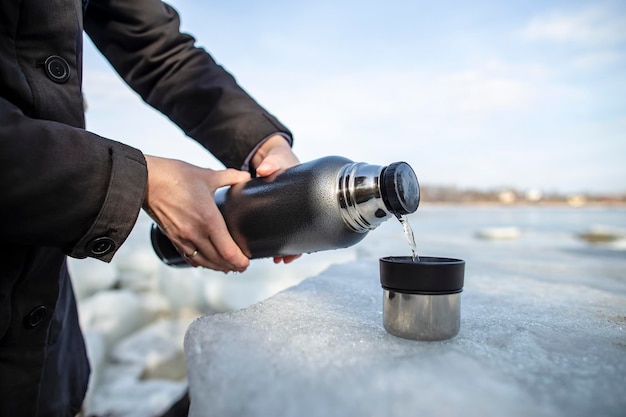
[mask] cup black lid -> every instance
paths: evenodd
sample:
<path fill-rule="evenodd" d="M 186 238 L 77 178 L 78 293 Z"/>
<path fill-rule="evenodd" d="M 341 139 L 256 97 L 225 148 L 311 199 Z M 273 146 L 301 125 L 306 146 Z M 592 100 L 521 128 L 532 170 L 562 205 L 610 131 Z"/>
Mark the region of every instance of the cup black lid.
<path fill-rule="evenodd" d="M 464 284 L 464 276 L 465 262 L 459 259 L 436 257 L 422 257 L 415 263 L 410 256 L 392 257 L 394 256 L 381 258 L 379 262 L 381 286 L 385 289 L 401 293 L 422 294 L 448 294 L 461 292 Z"/>

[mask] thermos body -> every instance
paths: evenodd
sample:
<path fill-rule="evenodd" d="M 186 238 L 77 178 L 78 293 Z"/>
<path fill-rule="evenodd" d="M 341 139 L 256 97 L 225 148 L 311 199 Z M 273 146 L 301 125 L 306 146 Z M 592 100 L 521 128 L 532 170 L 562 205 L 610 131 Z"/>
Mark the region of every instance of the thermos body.
<path fill-rule="evenodd" d="M 273 178 L 255 178 L 248 182 L 237 184 L 221 191 L 216 196 L 216 202 L 224 217 L 230 233 L 245 254 L 251 258 L 291 255 L 314 252 L 328 248 L 344 248 L 355 244 L 364 238 L 367 233 L 351 231 L 345 224 L 337 207 L 337 195 L 326 191 L 337 188 L 337 172 L 350 161 L 344 158 L 336 157 L 317 162 L 314 170 L 306 163 L 290 168 L 288 175 L 278 175 Z"/>
<path fill-rule="evenodd" d="M 215 201 L 224 218 L 230 234 L 245 254 L 251 259 L 307 253 L 349 247 L 361 241 L 369 232 L 381 223 L 397 214 L 404 214 L 415 211 L 419 202 L 419 186 L 412 170 L 406 163 L 397 163 L 392 168 L 353 162 L 346 158 L 337 156 L 330 156 L 295 166 L 266 178 L 254 178 L 248 181 L 220 189 L 215 193 Z M 184 266 L 188 265 L 169 240 L 155 224 L 151 233 L 153 246 L 158 255 L 165 263 L 175 266 Z M 385 170 L 389 187 L 394 190 L 385 190 Z"/>

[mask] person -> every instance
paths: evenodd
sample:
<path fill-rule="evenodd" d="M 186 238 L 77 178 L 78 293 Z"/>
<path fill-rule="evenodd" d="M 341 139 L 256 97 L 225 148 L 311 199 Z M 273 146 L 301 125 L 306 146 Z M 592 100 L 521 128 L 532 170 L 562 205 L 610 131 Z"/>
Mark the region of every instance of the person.
<path fill-rule="evenodd" d="M 292 133 L 239 86 L 235 79 L 204 50 L 195 46 L 194 37 L 181 33 L 178 12 L 159 0 L 59 0 L 46 4 L 30 1 L 0 3 L 0 217 L 0 416 L 74 416 L 79 412 L 87 387 L 89 367 L 65 257 L 91 257 L 109 262 L 128 236 L 142 207 L 154 218 L 192 265 L 223 271 L 244 271 L 250 262 L 231 238 L 213 199 L 213 192 L 219 187 L 247 180 L 252 175 L 266 176 L 299 163 L 292 149 Z M 125 82 L 144 99 L 219 159 L 227 168 L 222 170 L 201 169 L 181 161 L 145 155 L 137 149 L 85 130 L 81 87 L 83 29 Z"/>

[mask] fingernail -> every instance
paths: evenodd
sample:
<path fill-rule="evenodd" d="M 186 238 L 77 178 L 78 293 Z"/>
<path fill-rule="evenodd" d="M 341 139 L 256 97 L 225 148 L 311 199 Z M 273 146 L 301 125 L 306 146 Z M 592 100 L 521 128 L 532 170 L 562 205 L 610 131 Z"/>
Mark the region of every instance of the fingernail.
<path fill-rule="evenodd" d="M 264 162 L 262 163 L 258 166 L 256 170 L 259 171 L 263 171 L 267 165 L 267 164 L 268 163 Z"/>

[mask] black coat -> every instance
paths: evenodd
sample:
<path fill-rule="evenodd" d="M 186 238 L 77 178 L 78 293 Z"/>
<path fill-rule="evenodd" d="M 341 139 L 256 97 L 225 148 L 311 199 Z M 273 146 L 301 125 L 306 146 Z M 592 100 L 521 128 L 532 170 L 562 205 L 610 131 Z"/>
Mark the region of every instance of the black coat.
<path fill-rule="evenodd" d="M 240 88 L 232 77 L 203 50 L 194 47 L 194 39 L 179 32 L 179 21 L 175 10 L 157 0 L 91 0 L 87 7 L 79 0 L 5 0 L 0 6 L 0 416 L 72 416 L 79 410 L 86 388 L 89 371 L 83 340 L 78 325 L 75 302 L 65 263 L 65 255 L 78 258 L 91 257 L 109 261 L 131 231 L 143 202 L 147 177 L 144 157 L 140 151 L 85 130 L 81 87 L 83 27 L 95 44 L 128 84 L 149 104 L 165 114 L 191 137 L 202 144 L 228 167 L 239 167 L 258 142 L 274 132 L 290 132 Z"/>

